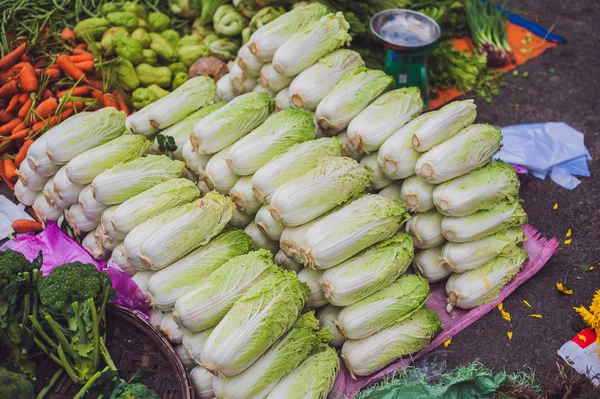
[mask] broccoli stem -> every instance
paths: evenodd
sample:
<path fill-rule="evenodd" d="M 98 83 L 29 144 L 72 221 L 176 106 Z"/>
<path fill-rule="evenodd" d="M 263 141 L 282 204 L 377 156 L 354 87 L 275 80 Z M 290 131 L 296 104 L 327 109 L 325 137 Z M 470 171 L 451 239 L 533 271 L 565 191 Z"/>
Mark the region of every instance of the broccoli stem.
<path fill-rule="evenodd" d="M 85 384 L 81 389 L 73 398 L 74 399 L 80 399 L 86 394 L 90 387 L 94 384 L 96 380 L 102 376 L 102 374 L 109 370 L 109 369 L 110 368 L 106 367 L 104 369 L 95 373 Z"/>
<path fill-rule="evenodd" d="M 62 348 L 62 344 L 57 347 L 57 352 L 59 356 L 61 363 L 60 363 L 74 383 L 81 383 L 80 378 L 75 372 L 68 361 L 66 357 L 65 353 Z"/>
<path fill-rule="evenodd" d="M 92 324 L 93 349 L 93 356 L 92 360 L 93 370 L 97 370 L 99 368 L 100 352 L 99 324 L 94 301 L 92 298 L 88 298 L 88 304 L 90 309 Z"/>
<path fill-rule="evenodd" d="M 112 370 L 117 371 L 117 368 L 107 348 L 106 347 L 104 338 L 100 338 L 100 347 L 103 358 L 108 367 Z"/>
<path fill-rule="evenodd" d="M 54 361 L 58 364 L 62 366 L 62 362 L 55 355 L 49 351 L 45 345 L 38 337 L 34 336 L 34 341 L 39 348 Z"/>
<path fill-rule="evenodd" d="M 51 315 L 45 315 L 45 319 L 58 340 L 59 344 L 59 347 L 62 346 L 64 351 L 75 359 L 79 359 L 79 356 L 75 352 L 66 338 L 60 329 L 58 325 Z"/>
<path fill-rule="evenodd" d="M 58 345 L 53 341 L 41 327 L 36 317 L 30 316 L 30 319 L 34 328 L 38 333 L 52 348 L 56 349 Z"/>
<path fill-rule="evenodd" d="M 36 399 L 43 399 L 60 377 L 65 369 L 60 368 L 53 376 L 47 385 L 40 391 L 36 397 Z"/>

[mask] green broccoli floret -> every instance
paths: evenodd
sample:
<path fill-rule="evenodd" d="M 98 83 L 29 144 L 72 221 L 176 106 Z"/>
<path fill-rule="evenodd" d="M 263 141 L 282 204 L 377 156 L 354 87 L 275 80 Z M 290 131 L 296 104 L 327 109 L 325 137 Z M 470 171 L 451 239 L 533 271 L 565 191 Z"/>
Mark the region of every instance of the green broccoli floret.
<path fill-rule="evenodd" d="M 116 398 L 118 399 L 160 399 L 160 395 L 143 384 L 141 383 L 134 383 L 126 386 L 125 390 Z"/>
<path fill-rule="evenodd" d="M 0 366 L 0 398 L 34 399 L 35 397 L 33 384 L 25 375 L 12 372 Z"/>
<path fill-rule="evenodd" d="M 104 289 L 111 286 L 111 279 L 107 274 L 100 272 L 93 264 L 84 264 L 80 262 L 74 262 L 65 264 L 54 269 L 46 276 L 41 278 L 38 284 L 38 292 L 43 310 L 49 313 L 56 314 L 68 314 L 72 303 L 77 302 L 84 302 L 88 299 L 100 300 L 104 293 Z M 109 295 L 112 299 L 115 290 L 111 290 L 113 295 Z"/>
<path fill-rule="evenodd" d="M 15 277 L 18 273 L 29 272 L 33 271 L 33 266 L 25 257 L 22 253 L 11 250 L 0 252 L 0 287 L 3 287 L 9 283 L 11 279 Z"/>
<path fill-rule="evenodd" d="M 36 340 L 36 344 L 57 363 L 63 367 L 74 383 L 84 384 L 99 372 L 101 355 L 109 368 L 115 368 L 105 345 L 105 312 L 107 302 L 116 296 L 110 277 L 100 271 L 93 265 L 75 262 L 62 265 L 54 269 L 46 276 L 41 278 L 37 286 L 39 301 L 39 319 L 30 317 L 40 339 Z"/>

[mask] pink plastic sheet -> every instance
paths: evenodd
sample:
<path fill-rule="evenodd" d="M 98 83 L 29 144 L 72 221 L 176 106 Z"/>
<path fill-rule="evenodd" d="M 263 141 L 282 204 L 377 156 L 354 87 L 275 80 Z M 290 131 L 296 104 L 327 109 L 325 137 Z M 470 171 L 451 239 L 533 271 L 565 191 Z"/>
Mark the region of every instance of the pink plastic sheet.
<path fill-rule="evenodd" d="M 523 268 L 512 281 L 503 288 L 498 299 L 488 304 L 480 306 L 470 310 L 454 309 L 451 315 L 445 312 L 445 283 L 432 284 L 432 295 L 426 304 L 440 315 L 443 326 L 443 331 L 425 348 L 412 357 L 403 358 L 372 375 L 353 380 L 342 361 L 341 369 L 330 394 L 330 398 L 346 397 L 350 399 L 362 389 L 382 380 L 386 377 L 390 377 L 396 372 L 406 367 L 413 361 L 432 351 L 444 342 L 466 328 L 492 310 L 502 301 L 522 284 L 538 272 L 556 251 L 560 243 L 555 237 L 549 240 L 543 237 L 536 229 L 529 225 L 524 225 L 523 229 L 528 239 L 524 244 L 524 248 L 529 255 L 529 259 L 525 264 Z"/>
<path fill-rule="evenodd" d="M 124 306 L 134 311 L 141 316 L 148 316 L 149 310 L 144 294 L 128 275 L 127 275 L 115 265 L 107 265 L 106 261 L 97 261 L 79 244 L 60 230 L 56 224 L 50 222 L 43 231 L 37 235 L 31 234 L 22 235 L 5 243 L 0 250 L 11 249 L 23 253 L 26 258 L 31 261 L 37 256 L 38 252 L 42 250 L 43 258 L 42 272 L 45 275 L 58 266 L 67 263 L 76 261 L 93 264 L 100 270 L 105 272 L 111 277 L 113 286 L 117 292 L 118 296 L 114 303 Z"/>

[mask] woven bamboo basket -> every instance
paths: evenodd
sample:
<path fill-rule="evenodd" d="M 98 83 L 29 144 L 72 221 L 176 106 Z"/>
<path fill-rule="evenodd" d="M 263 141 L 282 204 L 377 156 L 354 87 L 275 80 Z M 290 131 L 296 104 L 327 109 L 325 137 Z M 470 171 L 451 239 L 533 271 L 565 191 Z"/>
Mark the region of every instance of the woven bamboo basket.
<path fill-rule="evenodd" d="M 195 399 L 194 389 L 181 361 L 168 341 L 147 322 L 126 308 L 116 305 L 110 305 L 107 309 L 107 346 L 113 360 L 118 368 L 120 377 L 126 380 L 130 378 L 141 368 L 153 370 L 156 374 L 143 380 L 144 384 L 159 393 L 163 399 Z M 82 386 L 73 384 L 64 373 L 53 387 L 52 391 L 46 395 L 45 399 L 72 399 Z M 36 392 L 42 389 L 58 369 L 58 365 L 45 356 L 39 356 L 37 360 L 37 381 Z M 89 394 L 86 398 L 95 398 L 96 395 Z"/>

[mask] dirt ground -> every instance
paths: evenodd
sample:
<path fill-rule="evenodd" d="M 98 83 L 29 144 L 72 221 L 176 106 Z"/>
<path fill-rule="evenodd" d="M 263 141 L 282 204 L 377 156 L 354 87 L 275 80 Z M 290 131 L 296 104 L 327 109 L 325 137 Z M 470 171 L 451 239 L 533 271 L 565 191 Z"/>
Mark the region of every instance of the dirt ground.
<path fill-rule="evenodd" d="M 489 367 L 505 368 L 509 371 L 516 371 L 527 365 L 535 369 L 542 382 L 556 376 L 556 362 L 563 361 L 555 354 L 562 344 L 573 337 L 582 325 L 573 307 L 589 303 L 595 290 L 600 288 L 600 185 L 597 177 L 600 173 L 600 107 L 596 99 L 600 89 L 600 53 L 597 49 L 600 30 L 591 28 L 600 14 L 600 2 L 581 0 L 558 2 L 542 0 L 510 1 L 508 6 L 545 27 L 555 26 L 553 31 L 567 38 L 567 43 L 551 49 L 519 68 L 519 72 L 528 72 L 527 78 L 510 76 L 505 79 L 508 85 L 491 105 L 478 100 L 478 121 L 504 126 L 523 123 L 552 122 L 565 122 L 585 134 L 585 143 L 593 158 L 589 164 L 591 178 L 581 178 L 582 182 L 574 191 L 567 190 L 548 180 L 542 181 L 529 176 L 523 185 L 521 193 L 530 223 L 547 237 L 557 237 L 563 244 L 568 228 L 572 230 L 571 245 L 561 244 L 560 249 L 537 275 L 514 292 L 504 303 L 504 308 L 511 313 L 512 322 L 505 321 L 497 310 L 492 312 L 452 339 L 448 348 L 441 348 L 450 367 L 478 359 Z M 568 286 L 575 292 L 568 296 L 560 294 L 555 287 L 555 282 L 563 282 L 565 278 Z M 580 265 L 595 265 L 593 272 L 584 272 L 579 269 Z M 514 332 L 512 342 L 507 339 L 506 331 Z M 542 314 L 542 319 L 530 317 L 532 313 Z M 528 308 L 522 301 L 527 300 L 533 308 Z M 558 209 L 552 210 L 556 202 Z"/>

